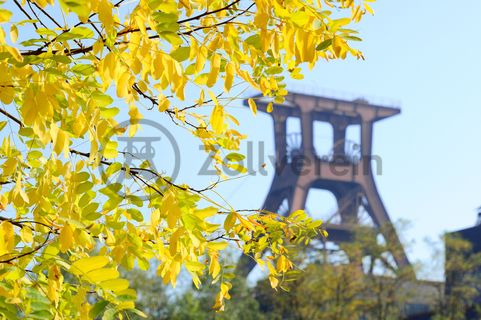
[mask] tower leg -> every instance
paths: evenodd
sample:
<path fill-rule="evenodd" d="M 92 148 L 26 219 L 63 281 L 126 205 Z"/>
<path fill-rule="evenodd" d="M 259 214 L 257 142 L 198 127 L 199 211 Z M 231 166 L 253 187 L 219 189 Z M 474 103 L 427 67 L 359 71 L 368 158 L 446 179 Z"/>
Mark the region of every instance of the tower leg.
<path fill-rule="evenodd" d="M 392 248 L 391 253 L 398 267 L 411 267 L 410 263 L 404 251 L 404 249 L 398 237 L 395 229 L 391 222 L 377 190 L 372 175 L 364 176 L 362 185 L 367 199 L 368 204 L 365 206 L 368 212 L 382 233 L 387 243 L 391 244 Z M 413 276 L 415 271 L 411 270 Z"/>

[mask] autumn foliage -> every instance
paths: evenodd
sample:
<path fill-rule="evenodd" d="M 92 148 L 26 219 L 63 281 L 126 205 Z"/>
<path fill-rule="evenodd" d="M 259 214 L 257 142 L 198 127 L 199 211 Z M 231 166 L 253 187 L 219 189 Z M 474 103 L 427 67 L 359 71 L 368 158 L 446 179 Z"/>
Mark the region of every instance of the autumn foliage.
<path fill-rule="evenodd" d="M 350 42 L 359 40 L 348 24 L 359 21 L 364 13 L 372 11 L 368 1 L 304 1 L 142 0 L 138 1 L 80 0 L 12 0 L 0 6 L 0 173 L 0 314 L 7 318 L 58 319 L 123 318 L 127 311 L 143 315 L 135 306 L 136 293 L 119 274 L 118 267 L 148 269 L 152 258 L 158 262 L 157 275 L 174 286 L 182 267 L 189 272 L 195 285 L 200 286 L 200 279 L 207 274 L 220 287 L 214 307 L 221 311 L 230 291 L 229 271 L 219 257 L 229 247 L 241 251 L 269 270 L 271 284 L 275 289 L 292 267 L 289 249 L 291 242 L 306 243 L 321 233 L 321 221 L 314 221 L 301 211 L 284 218 L 266 211 L 232 207 L 227 203 L 212 200 L 216 183 L 200 189 L 189 186 L 189 181 L 177 182 L 157 171 L 148 162 L 138 167 L 128 167 L 113 136 L 136 136 L 142 117 L 153 119 L 167 117 L 175 125 L 183 127 L 214 154 L 214 167 L 222 180 L 221 168 L 225 166 L 243 171 L 234 158 L 224 159 L 221 152 L 235 153 L 245 135 L 236 130 L 239 121 L 230 114 L 229 108 L 242 88 L 254 88 L 273 101 L 272 108 L 286 96 L 285 77 L 302 79 L 302 63 L 312 67 L 320 60 L 363 56 L 359 51 L 350 47 Z M 136 181 L 140 190 L 109 182 L 109 178 L 121 173 Z M 127 128 L 117 126 L 123 114 L 130 120 Z M 250 108 L 256 113 L 256 100 L 249 100 Z M 143 175 L 147 170 L 154 178 L 146 180 Z M 146 202 L 139 194 L 148 196 Z"/>

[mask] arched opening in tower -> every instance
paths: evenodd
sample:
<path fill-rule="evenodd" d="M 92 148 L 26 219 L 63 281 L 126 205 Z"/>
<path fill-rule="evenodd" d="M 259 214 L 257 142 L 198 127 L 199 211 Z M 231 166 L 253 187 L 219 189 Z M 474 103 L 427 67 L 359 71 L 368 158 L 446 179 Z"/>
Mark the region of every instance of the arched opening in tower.
<path fill-rule="evenodd" d="M 308 193 L 306 201 L 305 209 L 308 214 L 315 219 L 321 219 L 325 223 L 339 223 L 340 221 L 338 210 L 338 203 L 336 198 L 332 192 L 323 189 L 311 188 Z"/>

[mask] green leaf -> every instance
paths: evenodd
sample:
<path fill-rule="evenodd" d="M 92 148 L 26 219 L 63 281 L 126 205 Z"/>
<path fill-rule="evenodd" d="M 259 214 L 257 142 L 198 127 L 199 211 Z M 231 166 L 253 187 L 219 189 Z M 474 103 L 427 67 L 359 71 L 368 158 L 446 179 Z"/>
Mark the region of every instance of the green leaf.
<path fill-rule="evenodd" d="M 170 53 L 171 56 L 176 60 L 180 62 L 184 61 L 189 58 L 190 52 L 190 47 L 179 47 Z"/>
<path fill-rule="evenodd" d="M 117 312 L 118 311 L 114 308 L 108 308 L 104 313 L 102 319 L 103 320 L 113 320 L 115 319 L 115 315 Z"/>
<path fill-rule="evenodd" d="M 82 214 L 85 218 L 89 220 L 94 220 L 91 218 L 99 217 L 101 216 L 100 213 L 96 213 L 97 208 L 99 207 L 99 203 L 93 202 L 85 206 L 82 210 Z M 91 214 L 95 214 L 93 215 L 91 217 Z"/>
<path fill-rule="evenodd" d="M 148 316 L 143 312 L 137 309 L 130 309 L 132 310 L 128 310 L 133 313 L 134 313 L 143 318 L 147 318 Z"/>
<path fill-rule="evenodd" d="M 135 221 L 141 222 L 143 221 L 143 217 L 142 213 L 138 210 L 133 208 L 129 208 L 131 209 L 127 209 L 127 211 L 130 215 Z"/>
<path fill-rule="evenodd" d="M 169 13 L 168 13 L 157 11 L 152 14 L 152 16 L 156 22 L 160 25 L 171 24 L 177 24 L 178 16 L 177 14 Z"/>
<path fill-rule="evenodd" d="M 95 71 L 95 67 L 89 64 L 77 64 L 72 67 L 72 72 L 78 75 L 88 76 L 89 75 L 93 74 Z"/>
<path fill-rule="evenodd" d="M 362 41 L 362 39 L 358 37 L 352 36 L 343 36 L 341 37 L 347 40 L 356 41 Z"/>
<path fill-rule="evenodd" d="M 27 156 L 28 161 L 36 160 L 37 159 L 41 157 L 42 157 L 42 152 L 38 151 L 39 150 L 35 150 L 30 152 L 29 152 Z"/>
<path fill-rule="evenodd" d="M 21 128 L 20 128 L 18 132 L 19 134 L 20 135 L 26 137 L 33 137 L 31 136 L 35 133 L 34 132 L 32 128 L 23 127 Z"/>
<path fill-rule="evenodd" d="M 143 202 L 142 198 L 139 197 L 135 195 L 127 195 L 126 198 L 129 202 L 139 207 L 141 207 L 143 206 Z"/>
<path fill-rule="evenodd" d="M 53 30 L 46 28 L 45 28 L 42 27 L 35 30 L 37 34 L 41 35 L 46 36 L 56 37 L 58 35 Z"/>
<path fill-rule="evenodd" d="M 244 41 L 245 43 L 254 47 L 259 50 L 261 50 L 261 43 L 260 36 L 257 34 L 256 34 L 249 37 Z"/>
<path fill-rule="evenodd" d="M 181 45 L 183 42 L 182 38 L 175 32 L 170 32 L 160 32 L 159 35 L 164 39 L 174 46 Z"/>
<path fill-rule="evenodd" d="M 120 110 L 119 109 L 115 107 L 111 108 L 108 108 L 100 107 L 100 113 L 103 117 L 108 119 L 111 118 L 112 118 L 119 113 Z"/>
<path fill-rule="evenodd" d="M 194 215 L 190 214 L 183 214 L 181 218 L 185 228 L 190 231 L 194 230 L 194 229 L 198 228 L 199 224 L 202 223 L 202 220 L 198 217 Z"/>
<path fill-rule="evenodd" d="M 68 31 L 59 35 L 56 40 L 59 41 L 64 41 L 76 39 L 89 39 L 94 37 L 94 32 L 90 29 L 86 27 L 78 26 L 80 27 L 74 27 L 72 28 Z"/>
<path fill-rule="evenodd" d="M 117 194 L 122 188 L 123 187 L 122 184 L 118 183 L 112 183 L 98 191 L 108 196 L 117 195 Z"/>
<path fill-rule="evenodd" d="M 51 56 L 48 58 L 50 59 L 60 63 L 67 64 L 71 62 L 71 59 L 68 57 L 64 55 L 58 54 Z M 61 72 L 60 74 L 62 74 Z"/>
<path fill-rule="evenodd" d="M 332 42 L 332 39 L 329 39 L 325 40 L 318 45 L 316 46 L 316 50 L 318 51 L 322 51 L 326 49 L 330 46 L 331 46 Z"/>
<path fill-rule="evenodd" d="M 275 74 L 279 74 L 283 72 L 283 68 L 278 66 L 273 66 L 275 67 L 271 67 L 266 70 L 266 74 L 271 75 Z"/>
<path fill-rule="evenodd" d="M 86 192 L 91 189 L 92 189 L 93 185 L 93 183 L 89 181 L 85 181 L 85 182 L 79 184 L 76 189 L 76 194 L 82 194 Z"/>
<path fill-rule="evenodd" d="M 113 98 L 111 96 L 104 94 L 100 92 L 93 92 L 90 98 L 94 101 L 97 107 L 101 108 L 105 107 L 109 105 L 113 102 Z"/>
<path fill-rule="evenodd" d="M 109 177 L 115 173 L 121 170 L 122 166 L 122 164 L 118 162 L 116 162 L 109 165 L 105 172 L 107 177 Z"/>
<path fill-rule="evenodd" d="M 75 175 L 75 181 L 80 182 L 88 180 L 90 178 L 90 174 L 89 173 L 84 171 L 85 172 L 80 172 Z"/>
<path fill-rule="evenodd" d="M 95 304 L 92 308 L 89 313 L 89 315 L 92 319 L 96 319 L 103 311 L 107 306 L 109 303 L 109 302 L 105 300 L 101 300 L 96 303 Z"/>
<path fill-rule="evenodd" d="M 89 211 L 89 212 L 84 214 L 85 219 L 89 220 L 90 221 L 94 221 L 101 217 L 103 215 L 98 212 L 94 211 Z"/>

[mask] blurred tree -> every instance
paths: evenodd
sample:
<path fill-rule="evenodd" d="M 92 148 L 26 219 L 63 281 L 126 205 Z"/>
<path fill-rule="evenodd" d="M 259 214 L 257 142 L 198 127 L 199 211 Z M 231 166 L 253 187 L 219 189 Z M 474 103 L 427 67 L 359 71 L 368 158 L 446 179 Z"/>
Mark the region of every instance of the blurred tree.
<path fill-rule="evenodd" d="M 167 286 L 163 284 L 162 278 L 158 277 L 155 273 L 149 271 L 145 271 L 135 268 L 131 270 L 123 270 L 122 275 L 129 280 L 131 287 L 136 290 L 137 295 L 136 306 L 145 313 L 148 319 L 152 319 L 161 320 L 170 318 L 173 308 L 172 304 L 175 300 L 173 297 L 169 299 L 167 292 Z M 129 315 L 131 319 L 142 319 L 134 313 Z"/>
<path fill-rule="evenodd" d="M 477 319 L 481 318 L 480 298 L 481 286 L 481 253 L 472 253 L 472 244 L 468 241 L 454 235 L 447 234 L 444 236 L 445 250 L 445 279 L 446 277 L 445 289 L 439 293 L 436 308 L 435 320 L 450 320 Z M 443 253 L 437 250 L 434 256 L 443 257 Z"/>
<path fill-rule="evenodd" d="M 248 288 L 245 279 L 236 278 L 232 279 L 233 287 L 230 292 L 232 299 L 226 303 L 224 312 L 215 312 L 211 307 L 216 298 L 218 290 L 214 285 L 204 285 L 198 290 L 189 290 L 182 296 L 178 300 L 171 315 L 171 319 L 176 320 L 203 319 L 236 320 L 260 320 L 265 319 L 263 314 L 259 311 L 259 303 L 254 297 L 252 289 Z"/>
<path fill-rule="evenodd" d="M 344 255 L 337 254 L 337 259 L 332 259 L 333 254 L 326 254 L 326 250 L 321 249 L 315 253 L 315 249 L 308 249 L 300 248 L 304 253 L 304 262 L 297 261 L 298 264 L 308 264 L 300 276 L 292 281 L 286 280 L 288 292 L 273 292 L 269 290 L 267 281 L 260 282 L 256 288 L 256 298 L 259 302 L 261 311 L 270 319 L 325 319 L 336 320 L 359 319 L 372 319 L 381 320 L 400 319 L 404 313 L 403 305 L 410 297 L 409 284 L 414 280 L 411 270 L 407 268 L 396 268 L 386 252 L 396 249 L 391 248 L 388 241 L 379 241 L 376 233 L 369 229 L 360 227 L 356 231 L 355 241 L 340 246 Z"/>

